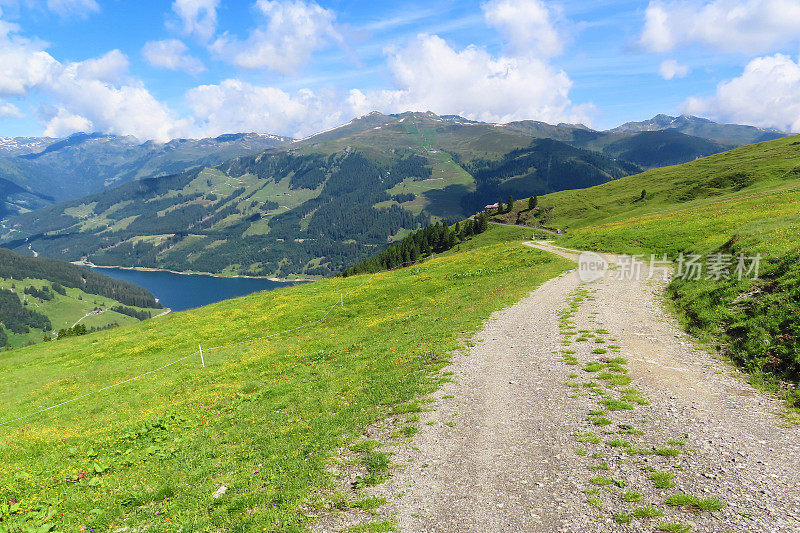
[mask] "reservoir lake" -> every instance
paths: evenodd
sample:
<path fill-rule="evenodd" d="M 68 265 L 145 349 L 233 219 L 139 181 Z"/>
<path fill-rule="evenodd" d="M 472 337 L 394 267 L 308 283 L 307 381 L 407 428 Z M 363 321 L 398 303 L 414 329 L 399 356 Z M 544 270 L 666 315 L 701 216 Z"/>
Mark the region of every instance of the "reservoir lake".
<path fill-rule="evenodd" d="M 90 267 L 95 271 L 116 279 L 133 283 L 150 291 L 164 306 L 174 311 L 181 311 L 198 307 L 224 300 L 293 285 L 293 282 L 280 282 L 258 278 L 219 277 L 200 274 L 182 274 L 163 271 L 144 271 L 102 267 Z"/>

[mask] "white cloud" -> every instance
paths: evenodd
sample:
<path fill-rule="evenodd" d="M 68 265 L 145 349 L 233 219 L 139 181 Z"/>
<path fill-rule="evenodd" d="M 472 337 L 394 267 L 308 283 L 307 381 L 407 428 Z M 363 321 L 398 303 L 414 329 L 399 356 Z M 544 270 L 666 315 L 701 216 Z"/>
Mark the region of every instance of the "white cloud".
<path fill-rule="evenodd" d="M 352 113 L 337 95 L 332 93 L 317 94 L 308 89 L 303 89 L 294 94 L 290 94 L 278 88 L 253 85 L 236 79 L 227 79 L 218 84 L 199 86 L 188 91 L 186 95 L 187 104 L 192 111 L 199 133 L 204 136 L 213 136 L 229 132 L 261 132 L 278 133 L 299 138 L 333 127 L 349 119 Z"/>
<path fill-rule="evenodd" d="M 340 42 L 342 38 L 335 26 L 335 14 L 314 2 L 305 2 L 301 0 L 257 0 L 256 7 L 264 17 L 263 23 L 253 30 L 245 40 L 226 33 L 217 39 L 209 48 L 220 58 L 239 67 L 250 69 L 267 68 L 284 73 L 293 73 L 299 67 L 307 62 L 315 51 L 323 48 L 331 42 Z"/>
<path fill-rule="evenodd" d="M 488 24 L 496 28 L 506 36 L 517 53 L 525 55 L 530 54 L 541 56 L 556 56 L 563 50 L 563 43 L 551 20 L 551 12 L 541 0 L 491 0 L 481 6 Z"/>
<path fill-rule="evenodd" d="M 51 76 L 53 68 L 58 62 L 43 50 L 44 44 L 39 42 L 23 38 L 16 33 L 20 30 L 18 25 L 0 20 L 0 95 L 24 95 L 28 89 L 44 82 Z M 0 8 L 0 17 L 3 12 Z"/>
<path fill-rule="evenodd" d="M 790 0 L 652 0 L 646 9 L 645 24 L 640 40 L 641 45 L 653 52 L 666 52 L 691 43 L 701 43 L 720 50 L 753 53 L 768 51 L 774 47 L 800 40 L 800 2 Z"/>
<path fill-rule="evenodd" d="M 167 107 L 153 97 L 140 81 L 131 79 L 125 80 L 121 83 L 113 83 L 107 76 L 113 73 L 119 76 L 118 70 L 121 52 L 114 50 L 97 59 L 61 66 L 57 75 L 42 88 L 53 95 L 69 114 L 83 118 L 90 122 L 95 130 L 113 134 L 132 135 L 140 139 L 168 140 L 177 136 L 189 126 L 189 121 L 177 119 Z M 65 124 L 73 124 L 76 120 L 72 117 L 60 121 Z M 91 75 L 99 73 L 103 76 Z"/>
<path fill-rule="evenodd" d="M 128 58 L 120 50 L 115 49 L 97 58 L 90 59 L 77 63 L 73 64 L 76 71 L 76 75 L 83 79 L 91 79 L 111 84 L 120 83 L 125 79 L 129 65 Z"/>
<path fill-rule="evenodd" d="M 796 62 L 789 56 L 781 54 L 753 59 L 746 67 L 741 76 L 719 84 L 715 96 L 707 98 L 689 98 L 683 106 L 686 113 L 704 115 L 724 121 L 749 124 L 769 128 L 775 128 L 785 131 L 800 132 L 800 61 Z"/>
<path fill-rule="evenodd" d="M 86 17 L 91 13 L 100 12 L 100 7 L 96 0 L 47 0 L 47 8 L 62 17 Z"/>
<path fill-rule="evenodd" d="M 82 116 L 70 113 L 64 107 L 59 107 L 52 112 L 48 109 L 43 112 L 43 118 L 46 120 L 47 124 L 43 135 L 49 137 L 64 137 L 76 132 L 93 132 L 95 129 L 91 121 Z"/>
<path fill-rule="evenodd" d="M 17 106 L 8 102 L 0 101 L 0 118 L 23 118 L 24 116 Z"/>
<path fill-rule="evenodd" d="M 689 67 L 678 62 L 677 60 L 671 59 L 662 62 L 659 68 L 659 74 L 666 80 L 671 80 L 675 78 L 682 78 L 688 75 L 690 71 Z"/>
<path fill-rule="evenodd" d="M 23 95 L 29 89 L 46 81 L 50 76 L 53 68 L 57 63 L 49 54 L 43 51 L 34 51 L 23 48 L 3 46 L 0 42 L 0 95 Z"/>
<path fill-rule="evenodd" d="M 133 135 L 141 139 L 167 140 L 188 130 L 191 124 L 190 120 L 176 118 L 168 108 L 153 97 L 141 82 L 130 77 L 127 72 L 129 59 L 118 50 L 113 50 L 99 57 L 77 62 L 62 64 L 45 51 L 45 44 L 17 36 L 18 26 L 0 23 L 0 95 L 15 95 L 24 96 L 35 90 L 54 106 L 56 111 L 45 114 L 46 132 L 62 134 L 90 129 L 116 134 Z"/>
<path fill-rule="evenodd" d="M 198 59 L 188 54 L 188 48 L 182 41 L 175 39 L 167 39 L 169 40 L 152 41 L 145 44 L 142 51 L 145 58 L 151 65 L 164 68 L 171 70 L 178 70 L 186 72 L 190 74 L 197 74 L 204 71 L 205 67 Z"/>
<path fill-rule="evenodd" d="M 194 35 L 204 41 L 209 39 L 214 35 L 217 25 L 217 9 L 221 0 L 175 0 L 172 5 L 172 9 L 179 19 L 179 26 L 175 29 L 186 35 Z"/>
<path fill-rule="evenodd" d="M 567 96 L 573 84 L 565 72 L 555 69 L 541 59 L 526 57 L 494 57 L 483 49 L 473 46 L 457 51 L 438 36 L 420 35 L 404 49 L 393 52 L 388 62 L 398 90 L 371 91 L 366 93 L 356 90 L 351 93 L 350 103 L 359 114 L 375 109 L 386 112 L 396 112 L 408 110 L 430 110 L 440 114 L 458 114 L 471 119 L 492 122 L 504 122 L 523 119 L 533 119 L 551 122 L 588 122 L 587 108 L 573 105 Z"/>

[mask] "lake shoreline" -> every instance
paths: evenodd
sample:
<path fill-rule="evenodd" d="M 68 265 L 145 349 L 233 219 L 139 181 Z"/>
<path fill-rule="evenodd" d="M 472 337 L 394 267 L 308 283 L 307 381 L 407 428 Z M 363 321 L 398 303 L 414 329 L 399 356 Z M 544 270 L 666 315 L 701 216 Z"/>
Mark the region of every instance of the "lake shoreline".
<path fill-rule="evenodd" d="M 279 283 L 310 282 L 319 281 L 315 278 L 300 278 L 292 279 L 263 276 L 225 275 L 207 272 L 200 272 L 192 271 L 186 272 L 164 269 L 145 267 L 131 267 L 102 265 L 98 265 L 88 261 L 73 261 L 72 264 L 89 268 L 112 269 L 126 270 L 144 272 L 166 272 L 179 275 L 198 275 L 207 276 L 225 279 L 264 279 Z"/>

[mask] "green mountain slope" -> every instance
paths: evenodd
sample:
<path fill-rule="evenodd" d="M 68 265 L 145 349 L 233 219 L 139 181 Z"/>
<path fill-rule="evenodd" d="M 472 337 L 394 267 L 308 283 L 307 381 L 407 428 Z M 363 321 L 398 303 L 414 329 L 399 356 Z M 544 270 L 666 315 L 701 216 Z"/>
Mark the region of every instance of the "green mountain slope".
<path fill-rule="evenodd" d="M 413 399 L 446 377 L 438 374 L 452 351 L 494 311 L 511 304 L 551 277 L 572 267 L 569 262 L 520 244 L 527 233 L 515 228 L 493 227 L 472 241 L 474 249 L 427 261 L 411 268 L 369 276 L 337 278 L 254 295 L 79 338 L 17 350 L 0 357 L 0 423 L 137 376 L 183 358 L 171 366 L 136 380 L 0 427 L 4 445 L 0 471 L 0 502 L 19 501 L 24 511 L 3 517 L 12 529 L 51 523 L 54 530 L 159 530 L 290 531 L 302 529 L 312 511 L 312 490 L 330 482 L 329 458 L 363 432 L 365 426 L 393 409 L 404 412 L 422 409 Z M 328 317 L 310 327 L 247 343 L 248 339 L 292 329 L 324 317 Z M 197 343 L 204 345 L 205 369 L 201 364 Z M 331 308 L 344 295 L 344 307 Z M 379 463 L 386 456 L 371 455 Z"/>
<path fill-rule="evenodd" d="M 676 280 L 670 286 L 670 293 L 692 331 L 717 342 L 722 351 L 736 360 L 752 373 L 755 381 L 772 381 L 776 376 L 796 383 L 800 378 L 800 201 L 800 135 L 740 148 L 682 165 L 653 170 L 582 191 L 564 191 L 541 197 L 536 212 L 518 211 L 504 216 L 526 222 L 540 221 L 545 225 L 567 230 L 564 244 L 582 249 L 660 256 L 667 254 L 673 260 L 681 254 L 722 254 L 733 262 L 728 271 L 729 279 L 707 279 L 707 269 L 698 280 Z M 761 255 L 759 280 L 739 279 L 734 270 L 741 253 L 747 258 Z M 789 389 L 792 401 L 800 405 L 800 393 Z"/>
<path fill-rule="evenodd" d="M 527 133 L 536 138 L 559 140 L 575 147 L 599 152 L 609 157 L 637 165 L 643 168 L 654 168 L 687 162 L 699 158 L 725 151 L 749 142 L 745 136 L 741 140 L 715 141 L 700 135 L 694 135 L 672 128 L 672 122 L 658 122 L 651 125 L 654 129 L 642 129 L 620 127 L 607 131 L 595 131 L 580 125 L 559 124 L 555 126 L 533 121 L 512 122 L 504 126 L 514 130 Z"/>
<path fill-rule="evenodd" d="M 0 219 L 21 212 L 30 211 L 47 205 L 52 203 L 52 198 L 38 193 L 34 193 L 18 185 L 14 182 L 0 177 Z M 4 167 L 4 162 L 0 159 L 0 167 Z"/>
<path fill-rule="evenodd" d="M 619 139 L 603 146 L 601 151 L 604 155 L 629 162 L 644 168 L 653 168 L 679 164 L 722 152 L 734 148 L 736 144 L 726 144 L 684 134 L 674 130 L 662 130 L 664 131 L 643 132 Z"/>
<path fill-rule="evenodd" d="M 407 113 L 390 116 L 372 113 L 338 128 L 313 136 L 293 146 L 314 145 L 365 134 L 375 148 L 391 148 L 377 139 L 397 141 L 390 133 L 404 133 L 411 137 L 424 131 L 419 140 L 401 143 L 397 146 L 431 148 L 435 145 L 450 152 L 458 160 L 495 158 L 517 148 L 523 148 L 533 139 L 552 139 L 626 160 L 647 168 L 688 161 L 735 146 L 779 137 L 784 135 L 748 126 L 722 125 L 694 117 L 671 117 L 660 115 L 649 121 L 626 124 L 609 131 L 594 131 L 582 125 L 562 124 L 554 125 L 528 120 L 499 125 L 479 123 L 456 116 L 439 117 L 431 113 Z M 192 167 L 217 165 L 231 158 L 285 144 L 292 139 L 272 135 L 252 134 L 230 134 L 208 139 L 176 139 L 165 144 L 152 142 L 141 143 L 131 137 L 79 133 L 63 139 L 43 138 L 0 138 L 0 178 L 19 186 L 30 194 L 23 196 L 0 197 L 0 217 L 91 194 L 136 179 L 178 173 Z M 664 141 L 639 134 L 669 129 L 675 137 L 665 151 Z M 632 151 L 607 146 L 628 141 L 637 147 Z M 390 135 L 381 137 L 379 129 Z"/>
<path fill-rule="evenodd" d="M 553 207 L 549 221 L 555 226 L 571 230 L 590 225 L 630 219 L 635 216 L 646 216 L 660 213 L 679 212 L 697 206 L 697 211 L 708 205 L 724 206 L 734 199 L 748 197 L 753 194 L 775 194 L 787 188 L 791 189 L 800 177 L 800 139 L 796 136 L 739 148 L 685 164 L 652 170 L 597 187 L 579 191 L 565 191 L 540 198 L 542 205 Z M 692 243 L 699 233 L 689 233 L 691 227 L 673 229 L 688 234 L 679 242 Z M 768 216 L 767 212 L 756 210 L 742 215 L 756 219 Z M 710 231 L 705 238 L 725 238 L 716 231 Z M 710 213 L 699 220 L 714 220 Z M 630 242 L 632 246 L 642 241 L 643 237 Z M 643 188 L 646 192 L 645 199 L 640 199 Z"/>
<path fill-rule="evenodd" d="M 51 259 L 25 256 L 0 248 L 0 347 L 17 347 L 39 342 L 62 329 L 67 329 L 79 324 L 88 330 L 99 329 L 136 322 L 145 317 L 159 312 L 162 307 L 148 291 L 132 284 L 116 280 L 82 267 Z"/>
<path fill-rule="evenodd" d="M 479 208 L 481 201 L 495 198 L 501 200 L 509 195 L 517 197 L 534 194 L 543 194 L 555 190 L 580 189 L 613 180 L 640 171 L 639 167 L 629 163 L 613 161 L 596 153 L 573 147 L 567 144 L 549 139 L 537 139 L 528 147 L 511 151 L 498 160 L 490 161 L 482 160 L 473 162 L 467 167 L 475 178 L 477 185 L 475 208 Z"/>

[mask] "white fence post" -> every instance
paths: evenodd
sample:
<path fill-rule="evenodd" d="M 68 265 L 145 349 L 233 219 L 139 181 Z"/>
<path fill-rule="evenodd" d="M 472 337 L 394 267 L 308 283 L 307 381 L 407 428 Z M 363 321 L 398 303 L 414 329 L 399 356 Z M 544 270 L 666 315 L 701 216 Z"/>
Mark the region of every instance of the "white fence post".
<path fill-rule="evenodd" d="M 200 355 L 201 359 L 202 367 L 205 368 L 204 358 L 201 344 L 197 345 L 199 346 Z"/>
<path fill-rule="evenodd" d="M 342 308 L 343 310 L 344 308 L 343 297 L 343 293 L 340 293 L 340 304 Z"/>

